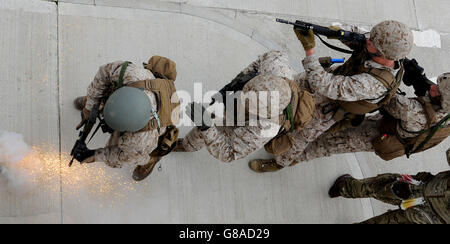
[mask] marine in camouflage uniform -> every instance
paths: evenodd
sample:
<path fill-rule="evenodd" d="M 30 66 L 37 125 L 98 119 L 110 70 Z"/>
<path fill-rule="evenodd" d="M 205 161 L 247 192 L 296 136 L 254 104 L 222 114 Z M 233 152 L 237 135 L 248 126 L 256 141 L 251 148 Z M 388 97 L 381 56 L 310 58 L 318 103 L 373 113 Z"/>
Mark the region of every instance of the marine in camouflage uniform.
<path fill-rule="evenodd" d="M 181 146 L 178 151 L 194 152 L 206 147 L 212 156 L 224 162 L 230 162 L 241 159 L 260 149 L 274 137 L 268 137 L 265 130 L 270 127 L 272 131 L 278 132 L 280 126 L 272 123 L 270 120 L 260 119 L 257 126 L 249 126 L 249 123 L 244 126 L 231 126 L 225 127 L 213 126 L 205 131 L 201 131 L 196 127 L 180 142 Z M 295 71 L 290 67 L 287 53 L 279 51 L 273 51 L 262 55 L 255 61 L 242 71 L 240 75 L 244 75 L 252 73 L 259 75 L 270 75 L 292 79 Z"/>
<path fill-rule="evenodd" d="M 346 198 L 373 198 L 396 206 L 400 206 L 398 210 L 391 211 L 363 222 L 363 224 L 450 224 L 450 171 L 439 173 L 435 176 L 429 173 L 420 173 L 414 176 L 394 174 L 384 174 L 376 177 L 359 180 L 355 179 L 349 175 L 340 176 L 331 188 L 329 192 L 330 197 L 335 198 L 340 196 Z"/>
<path fill-rule="evenodd" d="M 295 81 L 302 83 L 307 82 L 315 93 L 317 103 L 316 108 L 316 114 L 312 122 L 301 131 L 295 131 L 291 133 L 294 145 L 289 152 L 275 157 L 276 163 L 284 167 L 288 166 L 293 163 L 306 148 L 320 136 L 332 127 L 336 122 L 333 113 L 324 113 L 324 108 L 331 103 L 330 99 L 335 100 L 350 101 L 354 101 L 378 98 L 374 103 L 379 102 L 387 90 L 376 78 L 368 74 L 361 74 L 349 77 L 345 76 L 337 76 L 325 71 L 317 59 L 314 55 L 305 58 L 303 62 L 306 72 L 305 81 L 299 80 Z M 394 76 L 398 70 L 383 66 L 371 60 L 365 62 L 366 68 L 375 68 L 389 70 Z M 305 76 L 301 75 L 296 78 L 300 79 Z"/>
<path fill-rule="evenodd" d="M 158 129 L 132 133 L 128 132 L 124 133 L 114 132 L 111 136 L 106 146 L 95 150 L 95 157 L 89 160 L 91 162 L 103 162 L 107 165 L 114 168 L 120 168 L 124 165 L 128 165 L 145 164 L 149 162 L 151 153 L 158 147 L 158 138 L 166 132 L 166 127 Z M 85 99 L 85 106 L 82 112 L 88 114 L 94 105 L 102 101 L 109 88 L 119 80 L 122 66 L 125 62 L 117 61 L 100 67 L 93 81 L 89 86 L 87 90 L 87 96 Z M 123 78 L 123 85 L 131 84 L 138 81 L 149 80 L 155 79 L 154 74 L 148 69 L 139 67 L 130 63 L 126 69 Z M 158 110 L 155 93 L 144 90 L 155 110 Z"/>
<path fill-rule="evenodd" d="M 298 76 L 296 81 L 313 93 L 317 101 L 316 110 L 316 114 L 312 122 L 301 130 L 291 132 L 289 135 L 294 143 L 292 148 L 287 152 L 280 155 L 276 155 L 274 159 L 268 160 L 254 160 L 250 162 L 250 168 L 257 172 L 272 172 L 295 163 L 311 143 L 337 123 L 335 115 L 331 112 L 327 111 L 326 107 L 335 104 L 335 101 L 344 102 L 352 102 L 365 101 L 371 104 L 377 104 L 383 101 L 391 91 L 378 79 L 374 75 L 364 72 L 349 76 L 341 75 L 337 75 L 333 69 L 329 70 L 324 69 L 315 55 L 314 49 L 315 43 L 312 30 L 306 38 L 296 29 L 296 33 L 303 45 L 308 56 L 303 60 L 303 65 L 305 69 L 306 73 Z M 410 51 L 412 47 L 412 33 L 407 27 L 400 23 L 393 21 L 388 21 L 375 26 L 372 31 L 369 44 L 379 53 L 385 58 L 391 60 L 392 65 L 395 61 L 406 56 Z M 394 78 L 400 70 L 392 66 L 381 64 L 374 59 L 364 60 L 363 67 L 368 70 L 376 69 L 391 74 Z M 401 34 L 396 34 L 389 38 L 382 36 L 389 32 L 400 32 Z"/>
<path fill-rule="evenodd" d="M 347 129 L 343 131 L 325 134 L 309 145 L 305 151 L 298 155 L 297 162 L 308 161 L 318 158 L 327 157 L 338 154 L 361 152 L 374 152 L 375 150 L 373 143 L 375 139 L 385 136 L 380 132 L 380 127 L 383 120 L 382 115 L 376 115 L 366 119 L 360 127 Z M 410 133 L 427 129 L 430 125 L 424 105 L 415 98 L 410 98 L 400 95 L 396 95 L 383 109 L 391 116 L 398 120 L 396 133 L 403 140 L 416 137 L 418 134 Z M 438 85 L 439 94 L 435 97 L 441 99 L 434 105 L 436 121 L 440 121 L 446 117 L 450 111 L 450 107 L 448 101 L 450 101 L 450 73 L 445 73 L 438 78 Z M 432 91 L 430 90 L 424 100 L 432 100 L 431 95 Z"/>

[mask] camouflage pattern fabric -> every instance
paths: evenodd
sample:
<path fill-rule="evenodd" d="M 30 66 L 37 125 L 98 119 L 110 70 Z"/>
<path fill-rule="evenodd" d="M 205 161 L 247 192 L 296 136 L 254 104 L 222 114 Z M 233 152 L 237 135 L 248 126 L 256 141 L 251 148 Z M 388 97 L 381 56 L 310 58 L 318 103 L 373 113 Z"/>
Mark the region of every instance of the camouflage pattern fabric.
<path fill-rule="evenodd" d="M 158 145 L 158 137 L 165 133 L 166 128 L 161 128 L 160 133 L 156 130 L 134 133 L 125 133 L 120 136 L 117 132 L 112 135 L 106 147 L 96 150 L 95 157 L 95 162 L 103 162 L 109 166 L 115 168 L 120 168 L 125 164 L 134 165 L 147 163 L 150 159 L 149 155 Z M 103 99 L 105 92 L 111 84 L 116 82 L 119 78 L 122 65 L 125 62 L 118 61 L 101 66 L 92 83 L 89 85 L 87 93 L 87 100 L 85 108 L 89 110 L 97 103 Z M 137 81 L 149 79 L 155 79 L 152 73 L 146 69 L 140 68 L 133 64 L 129 64 L 124 76 L 124 85 L 129 84 Z M 151 92 L 145 91 L 154 107 L 157 108 L 155 95 Z"/>

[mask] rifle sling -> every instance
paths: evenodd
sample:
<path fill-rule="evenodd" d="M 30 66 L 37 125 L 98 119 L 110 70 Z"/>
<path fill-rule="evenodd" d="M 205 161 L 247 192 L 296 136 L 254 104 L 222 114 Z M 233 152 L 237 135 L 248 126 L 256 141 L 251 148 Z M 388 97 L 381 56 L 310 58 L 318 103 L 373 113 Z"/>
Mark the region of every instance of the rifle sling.
<path fill-rule="evenodd" d="M 348 54 L 353 54 L 353 51 L 341 48 L 340 48 L 329 43 L 324 40 L 321 36 L 316 34 L 316 36 L 320 39 L 323 44 L 329 48 L 334 50 L 340 52 Z"/>
<path fill-rule="evenodd" d="M 450 114 L 449 114 L 436 125 L 435 126 L 431 128 L 430 132 L 426 138 L 412 153 L 413 154 L 423 149 L 423 148 L 433 137 L 440 129 L 444 128 L 450 119 Z"/>
<path fill-rule="evenodd" d="M 117 82 L 117 89 L 121 88 L 123 87 L 124 77 L 126 70 L 128 66 L 131 62 L 127 61 L 128 62 L 124 62 L 122 66 L 120 74 L 119 79 Z"/>

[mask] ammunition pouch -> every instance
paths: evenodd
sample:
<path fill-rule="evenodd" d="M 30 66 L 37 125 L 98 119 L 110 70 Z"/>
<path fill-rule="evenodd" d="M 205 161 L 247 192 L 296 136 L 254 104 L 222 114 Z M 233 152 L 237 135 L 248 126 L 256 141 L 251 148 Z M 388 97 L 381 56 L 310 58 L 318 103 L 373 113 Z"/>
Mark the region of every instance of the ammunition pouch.
<path fill-rule="evenodd" d="M 312 119 L 313 119 L 316 107 L 315 101 L 313 95 L 306 91 L 300 89 L 296 83 L 292 81 L 289 81 L 291 88 L 293 96 L 290 105 L 286 108 L 285 113 L 281 116 L 279 121 L 281 122 L 282 128 L 278 136 L 273 139 L 265 145 L 265 150 L 269 153 L 275 155 L 280 155 L 285 153 L 289 151 L 292 147 L 294 143 L 288 132 L 295 131 L 293 130 L 300 131 L 308 125 Z"/>

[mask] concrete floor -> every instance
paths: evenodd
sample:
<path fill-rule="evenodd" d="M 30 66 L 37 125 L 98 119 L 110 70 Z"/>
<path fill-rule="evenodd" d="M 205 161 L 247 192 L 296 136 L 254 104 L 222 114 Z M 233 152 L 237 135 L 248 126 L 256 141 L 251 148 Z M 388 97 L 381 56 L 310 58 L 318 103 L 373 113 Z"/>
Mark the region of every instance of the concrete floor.
<path fill-rule="evenodd" d="M 6 119 L 0 120 L 0 129 L 22 133 L 29 144 L 62 152 L 63 165 L 55 170 L 57 177 L 43 182 L 28 194 L 19 196 L 0 189 L 0 223 L 354 223 L 382 213 L 391 207 L 378 202 L 369 200 L 329 200 L 326 191 L 337 176 L 348 172 L 360 178 L 387 172 L 412 173 L 423 171 L 439 172 L 448 169 L 444 153 L 450 143 L 446 142 L 434 149 L 408 159 L 404 158 L 385 163 L 372 154 L 365 153 L 342 155 L 313 161 L 269 175 L 258 175 L 248 171 L 246 159 L 227 165 L 216 161 L 205 150 L 195 154 L 173 154 L 165 158 L 149 180 L 141 184 L 134 184 L 129 177 L 131 169 L 114 170 L 98 165 L 68 169 L 64 160 L 77 135 L 74 129 L 79 120 L 79 115 L 72 106 L 72 99 L 83 94 L 100 65 L 117 60 L 128 60 L 137 63 L 145 62 L 153 55 L 168 56 L 177 62 L 179 77 L 176 88 L 193 93 L 193 83 L 203 83 L 205 91 L 220 88 L 261 53 L 279 48 L 288 50 L 294 67 L 300 72 L 303 52 L 289 27 L 275 23 L 275 17 L 313 21 L 325 25 L 334 23 L 355 24 L 369 28 L 381 20 L 396 19 L 405 22 L 417 31 L 432 29 L 438 32 L 437 42 L 432 49 L 419 42 L 412 53 L 426 69 L 430 78 L 448 70 L 450 51 L 449 2 L 444 0 L 251 0 L 160 0 L 64 0 L 59 2 L 38 0 L 0 0 L 0 55 L 4 60 L 1 66 L 0 112 Z M 319 45 L 319 54 L 344 57 Z M 94 146 L 101 146 L 107 138 L 95 138 Z M 249 158 L 268 157 L 264 152 L 258 152 Z M 183 135 L 191 128 L 182 128 Z"/>

